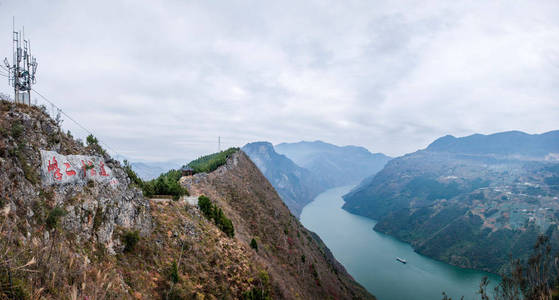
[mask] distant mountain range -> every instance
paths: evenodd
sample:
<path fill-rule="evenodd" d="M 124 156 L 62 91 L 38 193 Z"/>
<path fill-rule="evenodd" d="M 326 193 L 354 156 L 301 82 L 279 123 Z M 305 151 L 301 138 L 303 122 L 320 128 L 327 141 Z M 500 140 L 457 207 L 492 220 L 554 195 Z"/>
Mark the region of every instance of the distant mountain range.
<path fill-rule="evenodd" d="M 519 155 L 525 158 L 543 159 L 551 153 L 557 153 L 559 148 L 559 130 L 539 134 L 529 134 L 518 131 L 510 131 L 488 135 L 476 134 L 465 137 L 459 138 L 449 135 L 442 137 L 438 139 L 428 146 L 427 150 L 435 152 L 462 153 L 488 155 L 499 155 L 504 156 L 515 155 Z"/>
<path fill-rule="evenodd" d="M 376 173 L 381 170 L 384 166 L 391 158 L 381 153 L 371 153 L 365 147 L 351 146 L 338 146 L 320 141 L 311 142 L 303 141 L 296 143 L 282 143 L 275 146 L 277 152 L 286 156 L 292 160 L 298 165 L 307 169 L 322 180 L 327 188 L 358 183 L 366 177 Z"/>
<path fill-rule="evenodd" d="M 268 142 L 257 142 L 250 143 L 242 147 L 242 151 L 246 153 L 272 185 L 293 214 L 299 216 L 304 206 L 323 190 L 324 184 L 309 171 L 300 167 L 284 155 L 276 153 L 272 144 Z"/>
<path fill-rule="evenodd" d="M 333 187 L 356 183 L 380 170 L 390 158 L 382 154 L 373 154 L 364 148 L 353 146 L 341 147 L 319 141 L 314 142 L 302 142 L 289 144 L 285 143 L 274 146 L 267 142 L 258 142 L 245 145 L 242 149 L 254 162 L 265 176 L 272 184 L 294 215 L 299 216 L 303 207 L 314 199 L 320 192 Z M 277 149 L 282 149 L 280 154 Z"/>
<path fill-rule="evenodd" d="M 411 244 L 418 252 L 458 266 L 498 272 L 509 259 L 509 254 L 522 259 L 529 254 L 537 236 L 542 233 L 551 236 L 555 247 L 559 247 L 559 131 L 531 135 L 516 131 L 488 135 L 477 134 L 460 138 L 448 136 L 437 139 L 425 149 L 393 159 L 373 177 L 366 180 L 344 197 L 346 210 L 378 220 L 375 230 L 392 235 Z"/>
<path fill-rule="evenodd" d="M 131 165 L 132 168 L 141 179 L 146 180 L 150 180 L 156 178 L 160 175 L 172 169 L 178 169 L 185 163 L 177 160 L 178 161 L 156 162 L 132 162 Z"/>

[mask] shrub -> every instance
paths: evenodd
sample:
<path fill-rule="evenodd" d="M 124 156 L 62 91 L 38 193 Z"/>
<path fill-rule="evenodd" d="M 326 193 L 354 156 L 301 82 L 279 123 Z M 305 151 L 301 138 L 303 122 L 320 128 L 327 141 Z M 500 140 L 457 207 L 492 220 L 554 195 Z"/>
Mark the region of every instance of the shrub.
<path fill-rule="evenodd" d="M 13 153 L 17 158 L 21 165 L 24 172 L 24 175 L 27 180 L 33 184 L 37 184 L 39 180 L 39 177 L 36 172 L 35 169 L 28 164 L 26 159 L 23 153 L 24 149 L 24 145 L 25 144 L 22 143 L 18 144 Z"/>
<path fill-rule="evenodd" d="M 67 212 L 62 208 L 58 207 L 56 207 L 49 211 L 48 216 L 46 220 L 46 225 L 48 230 L 50 230 L 54 229 L 58 227 L 60 217 L 64 216 Z"/>
<path fill-rule="evenodd" d="M 253 237 L 250 243 L 250 247 L 254 249 L 258 252 L 258 245 L 255 239 Z"/>
<path fill-rule="evenodd" d="M 24 129 L 23 125 L 19 122 L 17 122 L 12 124 L 11 133 L 13 138 L 16 139 L 17 139 L 23 135 Z"/>
<path fill-rule="evenodd" d="M 124 169 L 131 181 L 131 182 L 142 190 L 144 196 L 149 197 L 156 195 L 172 195 L 174 200 L 178 200 L 182 195 L 188 195 L 188 190 L 180 186 L 179 180 L 183 176 L 179 170 L 171 170 L 166 173 L 162 174 L 157 178 L 149 181 L 144 181 L 135 173 L 127 160 L 124 160 Z"/>
<path fill-rule="evenodd" d="M 106 155 L 106 151 L 99 145 L 99 143 L 98 139 L 93 136 L 92 134 L 91 134 L 87 136 L 86 140 L 87 146 L 91 148 L 96 152 L 102 155 Z"/>
<path fill-rule="evenodd" d="M 234 228 L 231 220 L 227 218 L 224 216 L 223 215 L 220 219 L 218 226 L 226 235 L 232 238 L 233 236 L 234 238 Z"/>
<path fill-rule="evenodd" d="M 242 299 L 245 300 L 267 300 L 272 299 L 267 291 L 261 289 L 254 286 L 251 290 L 247 291 L 242 294 Z"/>
<path fill-rule="evenodd" d="M 228 236 L 230 237 L 234 237 L 234 228 L 231 220 L 225 216 L 221 208 L 214 204 L 212 204 L 209 198 L 203 195 L 198 198 L 198 205 L 200 210 L 203 214 L 208 220 L 213 220 L 214 224 Z"/>
<path fill-rule="evenodd" d="M 98 139 L 96 138 L 91 134 L 87 136 L 86 141 L 87 145 L 89 146 L 94 145 L 98 145 Z"/>
<path fill-rule="evenodd" d="M 26 291 L 24 282 L 20 279 L 15 279 L 10 276 L 8 272 L 1 271 L 0 276 L 0 297 L 3 299 L 15 299 L 29 299 L 28 291 Z"/>
<path fill-rule="evenodd" d="M 125 233 L 123 237 L 123 241 L 125 245 L 124 252 L 132 252 L 134 249 L 140 238 L 139 233 L 138 231 L 129 231 Z"/>
<path fill-rule="evenodd" d="M 93 231 L 96 231 L 101 225 L 103 221 L 103 211 L 101 206 L 99 206 L 96 208 L 95 215 L 93 221 Z"/>
<path fill-rule="evenodd" d="M 178 269 L 177 264 L 174 260 L 170 267 L 169 272 L 169 280 L 176 284 L 179 280 Z"/>
<path fill-rule="evenodd" d="M 229 148 L 227 150 L 212 154 L 201 157 L 189 163 L 188 166 L 192 168 L 195 173 L 205 172 L 207 173 L 211 172 L 215 170 L 222 165 L 226 163 L 227 158 L 228 158 L 239 150 L 239 148 Z"/>
<path fill-rule="evenodd" d="M 198 205 L 202 213 L 208 218 L 212 217 L 211 216 L 212 203 L 211 202 L 209 198 L 203 195 L 200 195 L 198 199 Z"/>
<path fill-rule="evenodd" d="M 143 182 L 137 175 L 133 170 L 131 166 L 127 160 L 124 160 L 123 163 L 124 164 L 123 168 L 129 178 L 130 178 L 131 182 L 141 188 L 143 184 Z"/>
<path fill-rule="evenodd" d="M 241 298 L 245 300 L 268 300 L 272 299 L 269 293 L 270 285 L 270 281 L 269 274 L 264 270 L 260 270 L 258 276 L 258 277 L 255 283 L 258 287 L 254 287 L 247 291 L 242 294 Z"/>
<path fill-rule="evenodd" d="M 552 247 L 548 236 L 541 235 L 537 237 L 537 241 L 533 248 L 533 254 L 525 261 L 518 259 L 512 259 L 508 274 L 501 274 L 502 279 L 500 283 L 494 288 L 493 299 L 498 300 L 505 299 L 509 300 L 532 299 L 540 299 L 553 300 L 558 299 L 556 293 L 559 288 L 558 265 L 559 256 L 556 254 L 552 255 Z M 478 292 L 483 300 L 490 300 L 489 293 L 487 289 L 489 282 L 488 277 L 483 277 L 480 283 Z M 443 300 L 451 300 L 445 292 L 442 292 Z"/>
<path fill-rule="evenodd" d="M 182 195 L 188 195 L 188 191 L 180 185 L 179 181 L 182 176 L 181 171 L 177 170 L 171 170 L 166 173 L 162 174 L 157 178 L 152 180 L 143 182 L 138 178 L 139 185 L 146 196 L 150 197 L 154 195 L 172 195 L 174 200 L 178 200 Z"/>

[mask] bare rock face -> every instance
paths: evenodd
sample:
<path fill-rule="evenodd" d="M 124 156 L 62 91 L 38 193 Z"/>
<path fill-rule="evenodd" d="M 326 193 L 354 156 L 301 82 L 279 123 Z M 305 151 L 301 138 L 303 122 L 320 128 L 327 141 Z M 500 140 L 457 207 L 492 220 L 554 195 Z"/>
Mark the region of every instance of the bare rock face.
<path fill-rule="evenodd" d="M 317 176 L 306 169 L 299 166 L 287 157 L 276 152 L 273 145 L 267 142 L 255 142 L 244 145 L 242 149 L 244 153 L 246 153 L 272 185 L 294 215 L 299 217 L 304 206 L 309 203 L 321 192 L 326 189 L 326 183 Z"/>
<path fill-rule="evenodd" d="M 77 241 L 90 241 L 105 245 L 110 254 L 122 249 L 119 232 L 136 230 L 146 236 L 152 228 L 149 201 L 144 198 L 140 190 L 130 185 L 128 177 L 118 161 L 113 160 L 96 144 L 85 146 L 60 130 L 59 126 L 42 111 L 36 107 L 17 105 L 6 102 L 0 102 L 0 168 L 5 171 L 0 172 L 0 199 L 21 222 L 28 232 L 45 223 L 50 211 L 56 207 L 64 209 L 65 213 L 60 222 L 61 226 L 67 231 L 74 234 Z"/>

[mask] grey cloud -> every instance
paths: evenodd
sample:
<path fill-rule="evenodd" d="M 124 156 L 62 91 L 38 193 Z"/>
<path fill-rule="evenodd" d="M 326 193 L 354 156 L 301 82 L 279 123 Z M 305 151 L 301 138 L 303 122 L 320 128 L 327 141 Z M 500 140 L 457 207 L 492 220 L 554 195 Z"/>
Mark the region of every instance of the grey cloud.
<path fill-rule="evenodd" d="M 118 152 L 135 160 L 188 160 L 217 149 L 217 136 L 223 136 L 222 146 L 242 145 L 255 139 L 277 142 L 320 139 L 339 144 L 356 144 L 394 156 L 424 147 L 437 137 L 447 134 L 462 135 L 515 129 L 530 132 L 541 132 L 559 128 L 559 66 L 559 4 L 553 1 L 503 3 L 479 1 L 279 1 L 128 1 L 82 1 L 56 0 L 0 1 L 0 56 L 9 56 L 11 49 L 11 16 L 15 14 L 18 24 L 24 24 L 40 63 L 37 88 L 86 126 Z M 83 132 L 66 119 L 64 126 L 83 138 Z M 8 85 L 0 85 L 0 92 L 9 92 Z"/>

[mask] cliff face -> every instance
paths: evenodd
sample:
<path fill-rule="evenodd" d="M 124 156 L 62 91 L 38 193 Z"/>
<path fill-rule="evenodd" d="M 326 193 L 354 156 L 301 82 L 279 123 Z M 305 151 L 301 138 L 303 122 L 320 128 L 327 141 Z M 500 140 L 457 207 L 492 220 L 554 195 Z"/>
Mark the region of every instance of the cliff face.
<path fill-rule="evenodd" d="M 344 268 L 335 259 L 319 237 L 305 229 L 289 211 L 274 189 L 245 153 L 240 151 L 228 160 L 227 164 L 209 174 L 198 174 L 192 177 L 185 177 L 180 181 L 190 191 L 191 195 L 206 195 L 216 202 L 232 220 L 235 227 L 236 239 L 246 247 L 253 237 L 257 242 L 259 251 L 253 253 L 255 261 L 259 263 L 270 276 L 273 298 L 300 299 L 339 299 L 372 298 L 367 292 L 348 275 Z"/>
<path fill-rule="evenodd" d="M 211 174 L 198 174 L 189 185 L 195 195 L 205 193 L 233 220 L 236 233 L 235 238 L 225 235 L 213 221 L 207 220 L 190 198 L 177 201 L 145 199 L 140 190 L 131 184 L 127 174 L 118 161 L 111 159 L 92 137 L 87 146 L 60 131 L 59 126 L 42 109 L 0 101 L 0 245 L 0 298 L 35 299 L 85 299 L 240 299 L 270 295 L 275 298 L 300 299 L 324 299 L 329 296 L 339 299 L 372 297 L 352 280 L 319 240 L 300 225 L 283 204 L 271 186 L 244 154 L 238 153 L 226 164 Z M 250 247 L 248 242 L 254 237 L 258 243 L 258 252 Z"/>
<path fill-rule="evenodd" d="M 265 142 L 255 142 L 243 146 L 242 150 L 246 153 L 272 185 L 294 215 L 298 218 L 304 206 L 312 201 L 321 191 L 325 190 L 325 183 L 317 178 L 314 174 L 307 170 L 298 166 L 286 156 L 276 153 L 272 144 Z"/>
<path fill-rule="evenodd" d="M 25 238 L 34 231 L 34 227 L 42 225 L 50 210 L 56 207 L 63 209 L 65 214 L 61 221 L 61 227 L 68 232 L 74 234 L 77 241 L 94 241 L 103 244 L 110 252 L 114 253 L 114 247 L 122 247 L 120 240 L 114 234 L 117 227 L 129 230 L 138 230 L 143 234 L 147 234 L 151 227 L 149 204 L 143 197 L 140 191 L 130 186 L 127 176 L 120 166 L 119 162 L 113 160 L 95 145 L 86 147 L 59 130 L 56 123 L 39 109 L 26 106 L 15 106 L 7 102 L 1 102 L 0 127 L 2 131 L 0 138 L 0 166 L 3 170 L 0 174 L 0 193 L 6 213 L 15 217 L 17 222 L 23 222 L 22 233 Z"/>
<path fill-rule="evenodd" d="M 113 160 L 95 143 L 85 146 L 67 134 L 60 131 L 60 127 L 40 108 L 0 101 L 0 208 L 0 247 L 2 251 L 0 258 L 0 297 L 29 298 L 35 297 L 56 298 L 69 295 L 75 289 L 76 294 L 93 297 L 110 294 L 117 295 L 128 294 L 117 283 L 121 278 L 116 271 L 108 271 L 111 260 L 99 261 L 93 253 L 113 254 L 122 252 L 125 246 L 122 237 L 128 232 L 137 232 L 139 236 L 147 236 L 151 233 L 152 223 L 149 203 L 138 189 L 131 186 L 128 178 L 118 162 Z M 95 274 L 102 270 L 108 272 L 99 278 Z"/>

